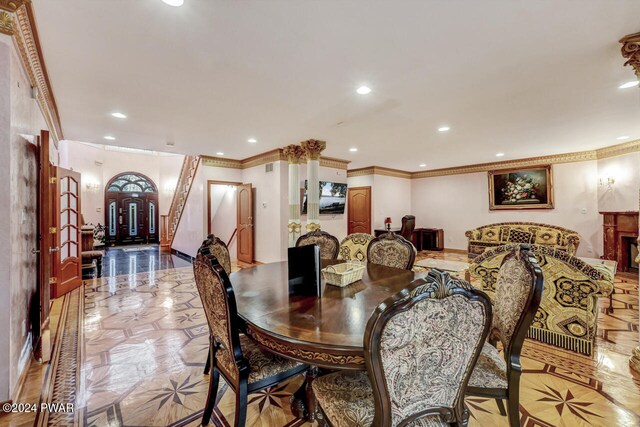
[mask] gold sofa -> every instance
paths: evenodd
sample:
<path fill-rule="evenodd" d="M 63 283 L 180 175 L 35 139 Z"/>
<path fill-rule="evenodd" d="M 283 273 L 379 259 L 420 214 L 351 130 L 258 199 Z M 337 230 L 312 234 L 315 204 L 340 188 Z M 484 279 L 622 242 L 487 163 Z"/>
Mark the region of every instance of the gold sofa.
<path fill-rule="evenodd" d="M 542 342 L 573 351 L 589 355 L 593 352 L 593 345 L 597 330 L 597 297 L 605 297 L 610 295 L 613 289 L 613 277 L 562 250 L 542 245 L 531 245 L 531 250 L 536 257 L 543 272 L 544 286 L 542 301 L 529 330 L 528 337 Z M 493 299 L 495 292 L 495 285 L 498 272 L 503 259 L 517 245 L 509 244 L 488 250 L 474 259 L 470 267 L 470 273 L 481 281 L 481 288 Z"/>
<path fill-rule="evenodd" d="M 489 248 L 495 247 L 511 243 L 519 243 L 552 246 L 550 247 L 566 252 L 571 255 L 575 255 L 580 242 L 580 237 L 578 233 L 572 230 L 557 226 L 539 223 L 527 222 L 506 222 L 486 225 L 473 230 L 469 230 L 465 234 L 468 240 L 468 254 L 469 258 L 474 258 L 482 253 Z"/>

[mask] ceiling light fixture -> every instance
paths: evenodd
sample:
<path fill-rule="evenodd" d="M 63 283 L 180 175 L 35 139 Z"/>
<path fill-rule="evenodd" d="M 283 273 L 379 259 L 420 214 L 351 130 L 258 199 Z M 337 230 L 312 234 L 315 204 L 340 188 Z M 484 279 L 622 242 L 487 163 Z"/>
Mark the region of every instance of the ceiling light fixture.
<path fill-rule="evenodd" d="M 617 140 L 625 140 L 630 138 L 630 136 L 625 136 L 627 135 L 623 136 L 617 137 Z"/>
<path fill-rule="evenodd" d="M 352 152 L 357 152 L 358 150 L 358 148 L 357 148 L 353 147 L 355 148 L 350 148 L 349 151 Z"/>
<path fill-rule="evenodd" d="M 619 89 L 624 89 L 634 87 L 639 85 L 640 81 L 636 80 L 637 81 L 630 81 L 623 84 L 619 86 Z"/>
<path fill-rule="evenodd" d="M 372 91 L 371 90 L 369 87 L 365 86 L 360 86 L 362 87 L 357 88 L 356 92 L 359 94 L 364 95 L 368 94 Z"/>
<path fill-rule="evenodd" d="M 120 112 L 115 112 L 111 114 L 113 117 L 121 119 L 126 119 L 127 117 L 126 115 Z"/>
<path fill-rule="evenodd" d="M 178 7 L 183 5 L 184 1 L 185 0 L 161 0 L 166 4 L 174 7 Z"/>
<path fill-rule="evenodd" d="M 443 127 L 439 127 L 438 130 L 440 132 L 446 132 L 450 130 L 450 127 L 448 126 L 441 126 Z"/>
<path fill-rule="evenodd" d="M 250 143 L 257 143 L 257 140 L 254 138 L 249 138 L 247 141 Z"/>
<path fill-rule="evenodd" d="M 427 165 L 423 163 L 418 166 L 423 168 L 427 166 Z"/>
<path fill-rule="evenodd" d="M 114 140 L 117 139 L 113 136 L 104 136 L 104 139 L 109 140 Z"/>
<path fill-rule="evenodd" d="M 217 152 L 216 155 L 220 156 L 224 156 L 224 152 Z"/>
<path fill-rule="evenodd" d="M 505 153 L 499 152 L 500 153 L 496 153 L 496 157 L 502 157 L 506 154 Z"/>

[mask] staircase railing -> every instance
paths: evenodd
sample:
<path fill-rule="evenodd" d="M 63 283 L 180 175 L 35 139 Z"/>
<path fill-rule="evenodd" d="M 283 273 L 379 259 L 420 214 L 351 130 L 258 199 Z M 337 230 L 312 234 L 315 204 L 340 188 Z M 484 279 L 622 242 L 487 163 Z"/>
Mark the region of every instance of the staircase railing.
<path fill-rule="evenodd" d="M 185 156 L 176 188 L 174 194 L 169 212 L 168 221 L 167 239 L 169 246 L 173 246 L 174 237 L 182 216 L 197 170 L 200 163 L 200 156 Z"/>

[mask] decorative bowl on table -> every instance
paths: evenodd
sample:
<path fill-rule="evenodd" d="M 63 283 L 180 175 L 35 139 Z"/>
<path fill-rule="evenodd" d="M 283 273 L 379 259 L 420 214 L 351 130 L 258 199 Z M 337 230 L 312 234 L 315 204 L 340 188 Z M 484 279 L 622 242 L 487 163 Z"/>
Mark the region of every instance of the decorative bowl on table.
<path fill-rule="evenodd" d="M 330 265 L 321 270 L 326 283 L 336 286 L 341 287 L 349 286 L 348 285 L 362 279 L 366 267 L 363 264 L 352 262 Z"/>

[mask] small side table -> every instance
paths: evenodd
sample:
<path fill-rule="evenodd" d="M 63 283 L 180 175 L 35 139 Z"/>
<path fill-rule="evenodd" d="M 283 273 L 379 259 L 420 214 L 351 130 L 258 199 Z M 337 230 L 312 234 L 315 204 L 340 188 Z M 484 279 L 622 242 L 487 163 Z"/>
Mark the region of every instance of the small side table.
<path fill-rule="evenodd" d="M 416 265 L 430 269 L 436 269 L 452 273 L 455 277 L 463 278 L 468 282 L 470 282 L 469 264 L 464 262 L 458 261 L 453 261 L 429 258 L 427 258 L 416 262 Z"/>

